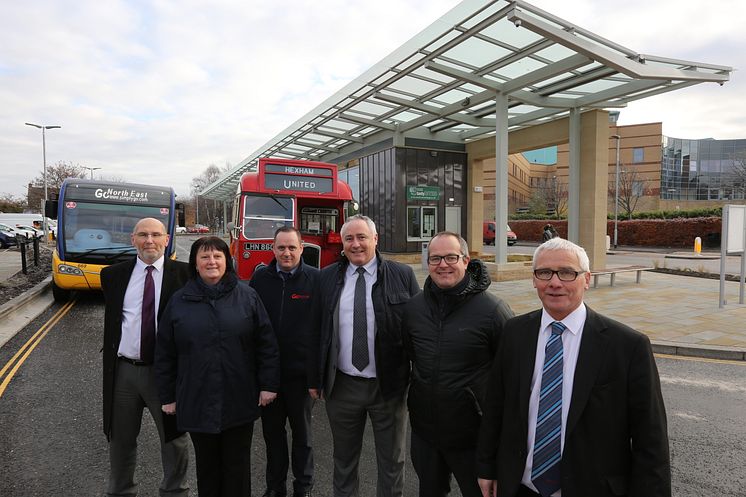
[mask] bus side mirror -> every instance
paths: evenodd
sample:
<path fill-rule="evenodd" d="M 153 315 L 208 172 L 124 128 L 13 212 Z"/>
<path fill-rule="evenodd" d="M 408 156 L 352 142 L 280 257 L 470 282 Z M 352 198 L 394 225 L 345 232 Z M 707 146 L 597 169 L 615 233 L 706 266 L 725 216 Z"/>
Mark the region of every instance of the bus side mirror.
<path fill-rule="evenodd" d="M 229 222 L 226 226 L 228 232 L 229 232 L 231 240 L 236 239 L 238 239 L 240 234 L 240 229 L 233 222 Z"/>
<path fill-rule="evenodd" d="M 45 217 L 52 219 L 57 219 L 58 200 L 46 200 L 44 207 L 45 213 Z"/>

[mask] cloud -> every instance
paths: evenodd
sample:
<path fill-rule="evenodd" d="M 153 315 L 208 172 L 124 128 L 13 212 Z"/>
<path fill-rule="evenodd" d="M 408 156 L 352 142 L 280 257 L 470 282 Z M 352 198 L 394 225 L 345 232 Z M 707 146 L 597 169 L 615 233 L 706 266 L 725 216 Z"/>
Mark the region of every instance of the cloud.
<path fill-rule="evenodd" d="M 67 161 L 102 169 L 95 174 L 138 182 L 174 186 L 180 195 L 188 194 L 189 182 L 209 165 L 235 164 L 448 11 L 455 3 L 447 0 L 379 1 L 346 0 L 269 2 L 226 0 L 212 2 L 148 0 L 106 2 L 39 0 L 14 3 L 5 9 L 0 20 L 0 191 L 23 196 L 26 184 L 42 170 L 40 133 L 22 123 L 59 124 L 64 128 L 47 132 L 47 162 Z M 712 0 L 704 10 L 701 3 L 664 0 L 653 4 L 636 0 L 621 4 L 608 1 L 574 0 L 561 3 L 535 0 L 537 6 L 634 50 L 663 56 L 745 67 L 738 16 L 722 14 L 741 10 L 733 0 Z M 743 109 L 746 92 L 737 72 L 726 86 L 703 85 L 635 103 L 620 112 L 622 123 L 664 121 L 664 132 L 683 137 L 746 138 L 746 120 L 737 109 Z"/>

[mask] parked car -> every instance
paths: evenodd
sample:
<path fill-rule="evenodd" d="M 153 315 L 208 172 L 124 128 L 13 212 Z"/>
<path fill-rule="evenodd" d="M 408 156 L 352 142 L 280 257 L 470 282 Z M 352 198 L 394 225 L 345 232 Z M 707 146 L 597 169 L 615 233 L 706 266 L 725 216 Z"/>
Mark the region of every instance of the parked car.
<path fill-rule="evenodd" d="M 483 221 L 483 243 L 486 245 L 494 245 L 495 241 L 495 221 Z M 517 236 L 511 229 L 509 225 L 506 225 L 507 235 L 507 244 L 510 246 L 514 245 L 517 241 Z"/>
<path fill-rule="evenodd" d="M 14 235 L 9 234 L 9 233 L 4 231 L 0 231 L 0 248 L 4 248 L 3 249 L 19 245 Z"/>
<path fill-rule="evenodd" d="M 196 224 L 196 225 L 189 227 L 187 230 L 188 233 L 209 233 L 209 230 L 210 231 L 208 227 L 201 224 Z"/>
<path fill-rule="evenodd" d="M 0 231 L 1 231 L 15 238 L 16 235 L 21 235 L 29 239 L 33 239 L 36 235 L 35 231 L 33 229 L 29 229 L 29 230 L 0 223 Z"/>
<path fill-rule="evenodd" d="M 187 228 L 183 226 L 176 226 L 175 229 L 175 233 L 178 234 L 187 233 Z"/>
<path fill-rule="evenodd" d="M 32 226 L 24 225 L 20 224 L 16 224 L 16 229 L 24 230 L 29 233 L 29 238 L 36 238 L 43 237 L 44 231 L 43 233 L 43 228 L 36 228 Z"/>

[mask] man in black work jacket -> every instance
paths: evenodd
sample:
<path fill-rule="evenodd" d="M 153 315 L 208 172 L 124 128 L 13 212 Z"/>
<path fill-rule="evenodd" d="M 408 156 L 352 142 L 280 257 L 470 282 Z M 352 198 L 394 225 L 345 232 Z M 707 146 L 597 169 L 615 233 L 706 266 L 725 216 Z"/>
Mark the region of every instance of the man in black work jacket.
<path fill-rule="evenodd" d="M 311 435 L 311 411 L 313 400 L 309 397 L 307 375 L 307 360 L 311 334 L 317 331 L 319 320 L 319 306 L 315 291 L 320 271 L 303 263 L 301 256 L 303 249 L 301 236 L 297 228 L 285 226 L 275 232 L 273 250 L 275 258 L 269 265 L 256 270 L 249 284 L 257 291 L 268 313 L 279 344 L 281 365 L 281 385 L 278 396 L 274 402 L 262 408 L 262 425 L 267 454 L 266 481 L 267 488 L 263 497 L 281 497 L 287 495 L 286 482 L 289 465 L 288 447 L 285 426 L 288 419 L 292 432 L 292 469 L 294 477 L 293 497 L 310 497 L 313 484 L 313 457 Z"/>
<path fill-rule="evenodd" d="M 429 276 L 425 283 L 423 292 L 413 298 L 406 306 L 402 326 L 403 340 L 413 367 L 408 402 L 411 426 L 411 455 L 414 468 L 419 477 L 419 497 L 443 497 L 450 492 L 451 473 L 455 476 L 463 497 L 482 497 L 477 483 L 476 458 L 477 440 L 489 373 L 504 323 L 514 315 L 508 305 L 488 291 L 491 281 L 486 266 L 480 260 L 470 260 L 467 242 L 459 235 L 451 232 L 441 232 L 431 239 L 428 249 Z"/>

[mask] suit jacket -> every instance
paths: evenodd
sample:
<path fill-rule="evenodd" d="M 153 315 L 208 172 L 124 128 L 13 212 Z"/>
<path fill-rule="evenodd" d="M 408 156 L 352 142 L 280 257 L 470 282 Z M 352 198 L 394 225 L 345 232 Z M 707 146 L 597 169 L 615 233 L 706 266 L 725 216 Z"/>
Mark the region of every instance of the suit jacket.
<path fill-rule="evenodd" d="M 112 414 L 114 383 L 116 375 L 118 349 L 121 339 L 122 313 L 125 294 L 136 260 L 132 260 L 105 267 L 101 272 L 101 283 L 105 301 L 104 335 L 103 354 L 103 428 L 108 440 L 110 435 Z M 190 277 L 188 264 L 166 258 L 164 262 L 163 277 L 157 317 L 159 319 L 173 293 L 184 285 Z M 166 440 L 171 440 L 177 436 L 175 416 L 163 416 L 166 435 Z"/>
<path fill-rule="evenodd" d="M 622 324 L 600 315 L 588 308 L 574 378 L 573 391 L 565 428 L 565 442 L 561 463 L 562 497 L 643 496 L 671 496 L 670 463 L 666 416 L 658 374 L 649 340 L 646 336 Z M 506 323 L 497 357 L 493 365 L 480 433 L 478 452 L 478 475 L 482 478 L 496 480 L 500 497 L 514 497 L 520 485 L 528 453 L 528 407 L 541 315 L 539 310 L 512 319 Z"/>

